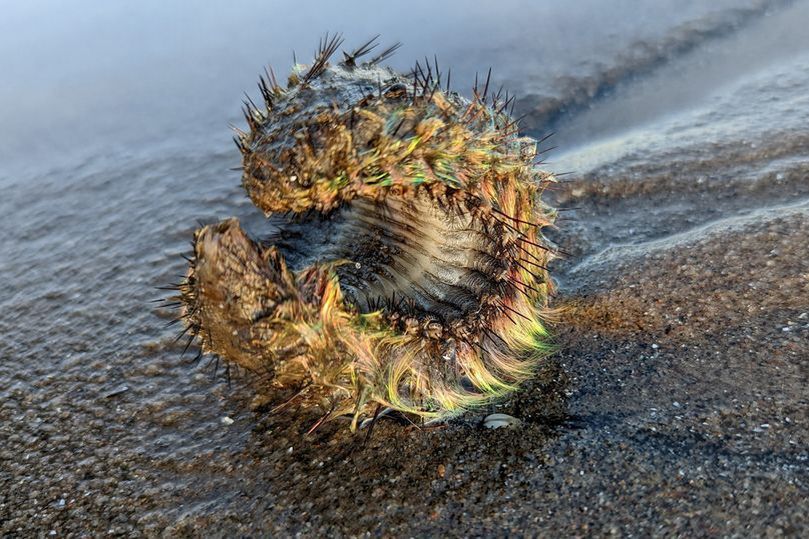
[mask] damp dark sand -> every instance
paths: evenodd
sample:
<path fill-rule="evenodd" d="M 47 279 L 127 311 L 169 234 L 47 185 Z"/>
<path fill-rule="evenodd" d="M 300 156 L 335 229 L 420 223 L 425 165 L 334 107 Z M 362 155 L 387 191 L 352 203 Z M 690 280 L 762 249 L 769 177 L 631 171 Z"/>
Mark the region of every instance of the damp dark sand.
<path fill-rule="evenodd" d="M 738 36 L 730 30 L 664 62 L 655 70 L 593 99 L 590 109 L 567 116 L 569 151 L 551 158 L 550 170 L 570 170 L 549 198 L 566 210 L 553 237 L 570 256 L 553 267 L 560 286 L 554 304 L 566 308 L 554 329 L 559 349 L 521 393 L 501 405 L 438 428 L 424 428 L 391 418 L 380 419 L 371 436 L 350 434 L 340 420 L 305 435 L 316 418 L 291 408 L 275 415 L 254 406 L 249 380 L 235 378 L 229 387 L 220 366 L 189 366 L 166 323 L 173 314 L 147 304 L 184 268 L 180 255 L 197 223 L 237 214 L 258 232 L 262 222 L 238 188 L 236 151 L 221 143 L 187 145 L 179 135 L 161 145 L 94 153 L 91 157 L 4 173 L 0 201 L 0 276 L 0 530 L 5 535 L 324 535 L 565 535 L 802 536 L 809 527 L 809 154 L 808 53 L 792 49 L 664 115 L 619 130 L 615 118 L 652 100 L 667 77 L 676 86 L 678 66 L 732 55 Z M 522 419 L 519 429 L 484 430 L 479 421 L 494 409 Z M 773 7 L 768 19 L 806 15 L 806 4 Z M 735 32 L 766 32 L 753 23 L 741 21 Z M 597 140 L 586 137 L 598 125 L 611 127 Z"/>

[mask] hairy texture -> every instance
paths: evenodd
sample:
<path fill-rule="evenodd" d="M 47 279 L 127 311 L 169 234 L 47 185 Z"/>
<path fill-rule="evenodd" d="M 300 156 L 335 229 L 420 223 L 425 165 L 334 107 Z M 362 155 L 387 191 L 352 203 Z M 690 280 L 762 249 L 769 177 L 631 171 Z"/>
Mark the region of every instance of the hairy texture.
<path fill-rule="evenodd" d="M 384 407 L 433 419 L 445 419 L 516 390 L 549 351 L 544 323 L 551 285 L 546 266 L 554 253 L 540 231 L 553 223 L 554 213 L 539 198 L 552 176 L 535 168 L 536 141 L 518 135 L 516 123 L 506 111 L 514 98 L 488 95 L 488 80 L 470 102 L 443 85 L 437 65 L 420 64 L 406 77 L 378 65 L 395 47 L 362 64 L 358 59 L 376 47 L 373 40 L 345 55 L 341 63 L 331 66 L 329 59 L 341 45 L 341 38 L 326 36 L 311 66 L 295 65 L 285 88 L 269 73 L 259 81 L 264 107 L 246 101 L 244 111 L 250 130 L 235 137 L 243 158 L 243 185 L 252 201 L 268 215 L 287 216 L 278 232 L 261 242 L 249 238 L 235 218 L 197 230 L 187 278 L 178 288 L 187 328 L 205 351 L 260 375 L 259 382 L 289 393 L 297 403 L 322 409 L 321 421 L 350 414 L 353 428 L 361 418 L 373 417 Z"/>

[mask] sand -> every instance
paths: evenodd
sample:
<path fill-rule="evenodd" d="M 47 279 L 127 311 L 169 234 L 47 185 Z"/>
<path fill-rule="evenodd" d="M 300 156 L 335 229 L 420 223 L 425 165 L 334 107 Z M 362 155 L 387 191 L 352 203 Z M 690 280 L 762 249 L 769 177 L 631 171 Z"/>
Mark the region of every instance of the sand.
<path fill-rule="evenodd" d="M 560 185 L 559 199 L 577 206 L 575 223 L 558 231 L 556 240 L 572 255 L 557 272 L 563 285 L 554 304 L 566 308 L 555 328 L 559 351 L 523 391 L 496 409 L 522 419 L 518 428 L 489 430 L 480 427 L 483 412 L 439 428 L 422 428 L 397 419 L 382 419 L 370 435 L 352 436 L 340 421 L 305 436 L 314 418 L 291 410 L 273 415 L 250 409 L 251 389 L 244 379 L 231 386 L 208 370 L 182 367 L 170 339 L 113 357 L 83 380 L 84 364 L 53 371 L 35 364 L 15 374 L 2 404 L 2 530 L 27 536 L 29 532 L 196 535 L 287 534 L 407 535 L 576 534 L 797 536 L 809 523 L 809 423 L 807 381 L 809 371 L 809 205 L 804 201 L 718 220 L 665 237 L 625 245 L 609 240 L 609 247 L 583 255 L 579 235 L 598 237 L 597 229 L 612 219 L 626 222 L 622 207 L 665 198 L 660 191 L 601 196 L 581 190 L 583 179 Z M 638 220 L 634 234 L 643 235 L 651 227 Z M 719 187 L 691 190 L 702 197 Z M 143 400 L 143 392 L 161 398 Z"/>

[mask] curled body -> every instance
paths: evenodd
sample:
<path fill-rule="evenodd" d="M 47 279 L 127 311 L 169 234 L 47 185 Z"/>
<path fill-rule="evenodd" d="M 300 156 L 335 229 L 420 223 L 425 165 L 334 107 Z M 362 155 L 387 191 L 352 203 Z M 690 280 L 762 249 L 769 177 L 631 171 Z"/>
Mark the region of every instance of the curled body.
<path fill-rule="evenodd" d="M 520 135 L 507 107 L 514 101 L 477 83 L 471 101 L 450 90 L 435 65 L 418 65 L 405 76 L 380 65 L 395 47 L 367 60 L 376 43 L 368 42 L 331 65 L 342 39 L 324 39 L 311 66 L 295 65 L 284 86 L 270 73 L 260 79 L 263 106 L 247 101 L 244 112 L 250 130 L 235 137 L 243 160 L 243 185 L 252 202 L 268 216 L 285 216 L 279 230 L 263 240 L 249 237 L 235 218 L 200 228 L 194 235 L 194 251 L 185 280 L 178 286 L 185 323 L 203 351 L 258 374 L 257 381 L 305 406 L 321 409 L 323 420 L 350 415 L 352 428 L 384 407 L 430 419 L 446 419 L 515 391 L 551 349 L 545 324 L 552 284 L 546 267 L 555 253 L 541 231 L 552 224 L 556 213 L 542 202 L 541 193 L 555 178 L 536 167 L 537 141 Z"/>

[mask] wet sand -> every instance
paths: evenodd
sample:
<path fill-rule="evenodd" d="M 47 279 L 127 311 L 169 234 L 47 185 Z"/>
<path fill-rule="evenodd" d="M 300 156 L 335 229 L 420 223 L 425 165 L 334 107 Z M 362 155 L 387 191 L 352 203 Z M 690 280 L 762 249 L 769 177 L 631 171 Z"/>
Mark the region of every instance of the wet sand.
<path fill-rule="evenodd" d="M 191 365 L 166 324 L 174 314 L 148 304 L 184 267 L 180 257 L 196 224 L 238 214 L 256 232 L 263 223 L 238 187 L 235 149 L 169 145 L 94 156 L 76 164 L 47 166 L 1 185 L 0 228 L 5 231 L 0 270 L 7 284 L 0 292 L 0 530 L 7 536 L 369 535 L 376 536 L 470 535 L 803 536 L 809 527 L 809 139 L 803 129 L 809 116 L 803 90 L 809 82 L 809 57 L 805 53 L 753 72 L 677 116 L 662 118 L 607 139 L 585 142 L 551 158 L 546 168 L 569 171 L 548 198 L 565 210 L 553 238 L 570 255 L 552 268 L 560 287 L 553 304 L 564 309 L 554 328 L 559 350 L 521 392 L 495 408 L 474 413 L 443 427 L 424 428 L 396 418 L 382 418 L 370 434 L 351 435 L 339 420 L 306 436 L 316 418 L 292 407 L 274 415 L 256 401 L 248 378 L 235 376 L 229 385 L 220 365 Z M 594 101 L 590 116 L 644 100 L 644 88 L 631 87 Z M 493 410 L 521 418 L 518 429 L 485 430 L 480 420 Z"/>
<path fill-rule="evenodd" d="M 424 429 L 391 419 L 380 421 L 370 437 L 349 435 L 339 422 L 306 436 L 314 417 L 249 409 L 252 392 L 242 379 L 229 388 L 220 375 L 212 382 L 210 369 L 191 369 L 176 359 L 179 349 L 169 338 L 139 348 L 101 354 L 92 372 L 63 352 L 59 370 L 32 363 L 26 370 L 4 361 L 3 378 L 13 382 L 2 403 L 4 532 L 26 535 L 32 530 L 83 533 L 230 535 L 264 533 L 420 535 L 439 531 L 453 535 L 521 533 L 566 534 L 800 535 L 809 521 L 809 424 L 807 382 L 809 372 L 809 201 L 708 224 L 643 246 L 616 244 L 583 260 L 572 256 L 557 303 L 568 308 L 556 327 L 559 350 L 527 388 L 498 409 L 524 421 L 519 429 L 487 431 L 480 426 L 481 413 L 441 428 Z M 576 181 L 561 187 L 561 194 L 578 203 L 577 226 L 587 231 L 600 217 L 625 222 L 624 213 L 614 216 L 611 198 L 569 194 L 582 190 Z M 623 203 L 643 204 L 649 193 L 617 197 Z M 578 243 L 560 230 L 561 247 L 573 250 Z"/>

